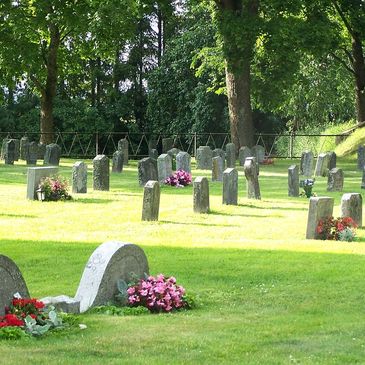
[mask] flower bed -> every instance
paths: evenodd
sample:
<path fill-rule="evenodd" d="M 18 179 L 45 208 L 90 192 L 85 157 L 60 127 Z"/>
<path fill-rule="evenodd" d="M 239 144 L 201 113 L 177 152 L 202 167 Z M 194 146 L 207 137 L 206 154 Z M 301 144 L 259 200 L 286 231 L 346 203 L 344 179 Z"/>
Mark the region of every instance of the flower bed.
<path fill-rule="evenodd" d="M 181 169 L 179 169 L 172 175 L 165 179 L 164 183 L 168 185 L 174 186 L 177 187 L 183 187 L 188 185 L 191 184 L 192 180 L 192 175 L 189 173 Z"/>
<path fill-rule="evenodd" d="M 347 242 L 353 241 L 356 234 L 357 225 L 351 217 L 341 217 L 336 219 L 332 216 L 325 219 L 320 220 L 317 226 L 317 233 L 320 239 L 325 240 L 332 240 L 349 241 Z"/>

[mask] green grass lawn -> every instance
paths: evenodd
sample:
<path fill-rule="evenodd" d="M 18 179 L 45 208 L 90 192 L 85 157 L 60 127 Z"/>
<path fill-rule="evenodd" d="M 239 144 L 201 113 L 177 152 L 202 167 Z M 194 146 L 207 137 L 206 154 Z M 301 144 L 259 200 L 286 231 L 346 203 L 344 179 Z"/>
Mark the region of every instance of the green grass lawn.
<path fill-rule="evenodd" d="M 308 204 L 307 198 L 287 198 L 287 167 L 299 161 L 279 160 L 273 165 L 260 167 L 261 201 L 247 200 L 243 170 L 239 167 L 239 206 L 225 206 L 221 204 L 222 183 L 210 183 L 210 214 L 193 214 L 192 186 L 181 189 L 162 186 L 159 222 L 141 222 L 143 188 L 138 186 L 136 164 L 133 160 L 121 174 L 112 174 L 110 192 L 93 192 L 92 187 L 91 161 L 89 161 L 89 194 L 74 195 L 74 200 L 66 202 L 39 202 L 26 200 L 26 166 L 19 163 L 14 166 L 0 165 L 0 253 L 9 256 L 19 265 L 32 297 L 64 294 L 74 296 L 87 259 L 98 245 L 110 239 L 134 243 L 143 248 L 148 258 L 151 274 L 174 275 L 187 291 L 199 296 L 202 303 L 198 309 L 173 314 L 117 317 L 93 314 L 82 315 L 81 320 L 89 328 L 48 335 L 38 340 L 0 341 L 1 363 L 8 364 L 179 364 L 361 364 L 365 363 L 365 231 L 359 228 L 357 241 L 353 243 L 305 240 Z M 361 173 L 356 170 L 356 160 L 340 159 L 337 165 L 345 170 L 344 192 L 360 192 Z M 326 193 L 327 178 L 318 178 L 313 189 L 319 195 L 333 196 L 335 200 L 335 216 L 339 215 L 341 193 Z M 70 179 L 73 160 L 61 160 L 60 173 Z M 208 171 L 193 170 L 193 176 L 210 176 Z"/>

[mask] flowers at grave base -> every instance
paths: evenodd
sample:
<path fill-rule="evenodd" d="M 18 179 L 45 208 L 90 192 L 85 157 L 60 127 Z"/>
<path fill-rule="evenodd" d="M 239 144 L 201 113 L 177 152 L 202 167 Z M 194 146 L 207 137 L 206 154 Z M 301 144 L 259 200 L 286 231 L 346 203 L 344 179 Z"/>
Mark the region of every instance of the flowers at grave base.
<path fill-rule="evenodd" d="M 164 180 L 164 184 L 173 186 L 178 187 L 183 187 L 188 185 L 191 184 L 192 180 L 192 175 L 189 173 L 181 169 L 180 169 L 175 172 L 175 173 Z"/>
<path fill-rule="evenodd" d="M 333 240 L 346 241 L 350 242 L 353 241 L 356 234 L 356 230 L 357 226 L 356 222 L 350 217 L 344 217 L 334 218 L 333 216 L 320 220 L 317 226 L 316 230 L 318 235 L 320 239 L 325 240 Z"/>
<path fill-rule="evenodd" d="M 303 189 L 303 192 L 299 195 L 304 196 L 305 196 L 308 198 L 310 198 L 312 196 L 316 196 L 316 194 L 312 192 L 313 186 L 315 182 L 315 179 L 306 179 L 300 181 L 300 187 L 304 188 Z"/>
<path fill-rule="evenodd" d="M 263 165 L 269 165 L 274 164 L 274 159 L 270 158 L 264 158 L 264 160 L 262 162 Z"/>
<path fill-rule="evenodd" d="M 38 187 L 40 190 L 44 191 L 45 197 L 44 195 L 44 200 L 48 201 L 69 200 L 73 198 L 68 194 L 69 187 L 68 183 L 66 179 L 60 176 L 53 176 L 49 177 L 42 178 L 40 183 Z"/>

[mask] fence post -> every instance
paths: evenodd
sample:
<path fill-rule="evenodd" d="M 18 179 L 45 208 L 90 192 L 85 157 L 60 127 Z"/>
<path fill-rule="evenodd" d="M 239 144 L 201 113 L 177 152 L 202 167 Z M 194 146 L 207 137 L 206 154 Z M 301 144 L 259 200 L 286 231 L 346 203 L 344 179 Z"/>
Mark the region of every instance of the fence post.
<path fill-rule="evenodd" d="M 98 134 L 98 132 L 96 132 L 95 137 L 95 149 L 96 155 L 95 153 L 96 157 L 99 153 L 98 154 L 99 149 Z"/>
<path fill-rule="evenodd" d="M 293 158 L 294 144 L 294 140 L 295 136 L 293 135 L 296 133 L 292 132 L 290 133 L 289 150 L 289 156 L 291 160 Z"/>

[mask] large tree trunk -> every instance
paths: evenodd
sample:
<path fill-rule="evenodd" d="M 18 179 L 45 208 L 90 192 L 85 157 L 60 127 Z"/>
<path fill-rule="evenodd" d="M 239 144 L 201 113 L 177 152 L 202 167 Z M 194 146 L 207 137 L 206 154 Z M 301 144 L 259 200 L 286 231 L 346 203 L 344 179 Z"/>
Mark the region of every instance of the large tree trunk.
<path fill-rule="evenodd" d="M 40 140 L 41 143 L 48 144 L 54 142 L 54 131 L 53 108 L 53 104 L 57 86 L 57 55 L 60 42 L 60 32 L 57 26 L 52 24 L 50 27 L 50 43 L 48 51 L 47 64 L 47 74 L 46 85 L 41 94 L 41 105 L 40 128 L 41 135 Z"/>
<path fill-rule="evenodd" d="M 353 68 L 355 76 L 356 96 L 356 104 L 357 120 L 358 124 L 365 123 L 365 66 L 362 45 L 360 37 L 355 33 L 352 38 L 352 46 L 353 64 Z"/>

